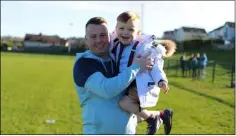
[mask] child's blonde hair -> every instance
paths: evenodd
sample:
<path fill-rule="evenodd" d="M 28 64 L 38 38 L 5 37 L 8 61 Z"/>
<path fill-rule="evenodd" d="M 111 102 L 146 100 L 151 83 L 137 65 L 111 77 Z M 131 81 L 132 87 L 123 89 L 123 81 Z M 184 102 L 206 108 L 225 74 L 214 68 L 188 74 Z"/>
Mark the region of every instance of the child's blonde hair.
<path fill-rule="evenodd" d="M 117 21 L 124 23 L 126 23 L 130 21 L 140 21 L 140 17 L 136 12 L 130 11 L 126 11 L 122 13 L 117 17 Z"/>
<path fill-rule="evenodd" d="M 117 17 L 117 21 L 124 23 L 126 23 L 130 21 L 140 21 L 140 17 L 136 12 L 130 11 L 126 11 L 122 13 Z M 158 42 L 156 43 L 163 45 L 167 51 L 164 57 L 171 57 L 174 53 L 176 49 L 176 45 L 175 42 L 174 42 L 170 40 L 157 40 L 154 42 Z M 139 26 L 139 29 L 141 29 L 141 23 Z"/>
<path fill-rule="evenodd" d="M 165 47 L 166 51 L 166 53 L 163 57 L 167 58 L 170 57 L 175 53 L 176 49 L 176 45 L 174 41 L 170 40 L 156 40 L 153 42 L 157 42 L 155 43 L 160 44 Z"/>

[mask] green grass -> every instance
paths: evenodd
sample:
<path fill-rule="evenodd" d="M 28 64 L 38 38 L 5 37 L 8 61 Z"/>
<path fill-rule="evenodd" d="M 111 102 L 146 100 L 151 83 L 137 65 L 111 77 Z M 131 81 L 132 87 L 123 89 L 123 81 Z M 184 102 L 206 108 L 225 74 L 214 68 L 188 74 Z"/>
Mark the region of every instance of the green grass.
<path fill-rule="evenodd" d="M 42 55 L 7 53 L 2 53 L 1 56 L 1 134 L 82 134 L 82 126 L 81 111 L 72 78 L 72 68 L 74 60 L 74 57 L 70 56 L 48 55 Z M 168 107 L 174 109 L 173 126 L 171 134 L 235 134 L 234 125 L 235 105 L 234 90 L 223 86 L 218 86 L 205 79 L 207 81 L 193 81 L 188 78 L 170 77 L 170 91 L 167 95 L 161 94 L 158 104 L 154 109 L 156 110 Z M 139 124 L 137 130 L 138 134 L 145 134 L 146 130 L 146 123 L 144 122 Z M 56 120 L 55 124 L 47 124 L 43 122 L 48 119 L 54 119 Z M 157 134 L 164 134 L 162 125 Z M 176 71 L 170 70 L 169 72 L 173 73 Z M 222 72 L 227 69 L 221 68 Z"/>
<path fill-rule="evenodd" d="M 80 116 L 81 112 L 72 79 L 72 72 L 73 59 L 72 57 L 58 56 L 50 56 L 15 54 L 2 54 L 1 60 L 2 64 L 1 69 L 1 100 L 2 104 L 1 125 L 1 133 L 6 134 L 10 133 L 15 134 L 23 133 L 26 134 L 52 134 L 67 133 L 65 134 L 81 133 L 82 121 Z M 56 123 L 52 125 L 45 124 L 44 121 L 48 119 L 55 119 Z"/>

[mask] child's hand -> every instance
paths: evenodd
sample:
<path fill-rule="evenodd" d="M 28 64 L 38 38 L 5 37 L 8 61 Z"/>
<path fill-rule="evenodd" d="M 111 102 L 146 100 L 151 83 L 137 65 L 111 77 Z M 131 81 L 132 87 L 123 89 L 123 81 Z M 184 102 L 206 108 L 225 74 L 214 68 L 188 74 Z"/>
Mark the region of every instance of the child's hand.
<path fill-rule="evenodd" d="M 159 84 L 159 86 L 162 90 L 163 88 L 164 94 L 168 94 L 167 93 L 169 89 L 169 88 L 166 82 L 165 81 L 161 81 Z"/>

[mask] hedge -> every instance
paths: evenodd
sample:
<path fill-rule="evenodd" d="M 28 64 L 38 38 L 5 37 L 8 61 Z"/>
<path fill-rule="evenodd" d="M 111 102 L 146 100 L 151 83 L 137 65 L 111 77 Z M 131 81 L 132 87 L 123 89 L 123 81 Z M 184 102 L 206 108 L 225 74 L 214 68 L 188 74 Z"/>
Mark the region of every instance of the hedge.
<path fill-rule="evenodd" d="M 177 44 L 177 48 L 181 50 L 181 49 L 186 50 L 200 50 L 198 49 L 203 50 L 201 49 L 206 50 L 211 50 L 215 47 L 213 46 L 219 44 L 224 44 L 224 40 L 214 39 L 208 39 L 204 40 L 200 39 L 196 39 L 192 40 L 187 40 L 180 42 L 176 42 Z"/>

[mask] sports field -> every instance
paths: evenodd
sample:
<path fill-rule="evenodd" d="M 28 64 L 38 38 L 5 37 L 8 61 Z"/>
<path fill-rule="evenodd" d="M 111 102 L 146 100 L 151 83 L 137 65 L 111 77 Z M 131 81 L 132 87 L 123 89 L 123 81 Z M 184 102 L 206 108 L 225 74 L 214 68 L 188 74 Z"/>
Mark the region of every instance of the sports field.
<path fill-rule="evenodd" d="M 44 55 L 23 54 L 11 53 L 1 53 L 1 134 L 81 134 L 82 128 L 81 110 L 73 82 L 72 75 L 72 68 L 74 60 L 74 56 Z M 234 89 L 216 85 L 209 82 L 195 81 L 188 79 L 190 78 L 173 77 L 169 77 L 170 87 L 170 91 L 167 95 L 161 94 L 158 105 L 154 109 L 172 108 L 174 112 L 173 121 L 173 128 L 170 134 L 235 134 L 235 96 Z M 138 134 L 145 134 L 146 130 L 146 123 L 141 123 L 138 127 Z M 44 121 L 49 119 L 55 119 L 55 124 L 48 124 Z M 164 134 L 163 125 L 157 133 L 158 134 Z M 219 82 L 225 82 L 223 78 L 222 81 L 216 81 Z M 224 67 L 220 69 L 224 72 Z"/>

